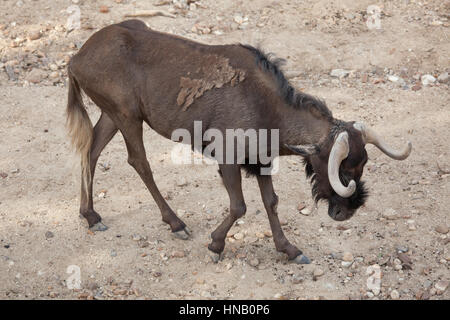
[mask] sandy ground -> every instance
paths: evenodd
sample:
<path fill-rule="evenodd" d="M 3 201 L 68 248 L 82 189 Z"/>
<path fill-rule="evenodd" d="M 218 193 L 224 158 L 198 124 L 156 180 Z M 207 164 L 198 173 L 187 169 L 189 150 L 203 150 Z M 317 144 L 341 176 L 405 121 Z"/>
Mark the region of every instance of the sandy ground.
<path fill-rule="evenodd" d="M 422 85 L 421 76 L 428 74 L 437 77 L 449 71 L 449 5 L 441 1 L 378 1 L 333 1 L 217 1 L 204 0 L 189 9 L 172 3 L 155 7 L 147 1 L 78 1 L 81 12 L 81 29 L 67 33 L 65 26 L 69 14 L 65 10 L 76 1 L 41 1 L 21 0 L 1 2 L 0 48 L 0 246 L 0 298 L 9 299 L 313 299 L 448 299 L 450 252 L 448 246 L 450 170 L 449 157 L 450 121 L 448 80 L 436 81 L 428 86 Z M 314 211 L 310 188 L 299 157 L 282 158 L 274 183 L 280 199 L 278 210 L 286 236 L 312 259 L 312 265 L 289 264 L 284 255 L 277 253 L 270 236 L 260 236 L 270 229 L 254 177 L 243 179 L 243 187 L 248 209 L 245 217 L 231 229 L 222 261 L 214 265 L 208 254 L 209 235 L 227 214 L 228 198 L 214 165 L 174 165 L 169 155 L 175 144 L 147 128 L 145 132 L 146 149 L 158 187 L 193 232 L 192 240 L 176 240 L 161 219 L 157 206 L 134 170 L 127 163 L 126 148 L 119 133 L 103 152 L 95 178 L 95 207 L 110 228 L 105 232 L 92 234 L 78 215 L 79 179 L 78 159 L 71 153 L 64 125 L 67 89 L 65 85 L 65 62 L 90 35 L 103 26 L 123 20 L 123 15 L 138 9 L 157 9 L 173 13 L 177 18 L 162 17 L 142 18 L 153 29 L 174 33 L 206 43 L 242 43 L 258 44 L 288 61 L 284 69 L 298 89 L 324 98 L 336 117 L 346 120 L 362 120 L 371 125 L 397 148 L 410 139 L 414 148 L 410 157 L 402 162 L 388 158 L 373 146 L 368 146 L 369 161 L 363 174 L 371 194 L 367 203 L 351 220 L 339 224 L 329 218 L 323 203 Z M 375 264 L 381 265 L 381 292 L 376 296 L 367 286 L 367 268 Z M 380 30 L 367 30 L 365 8 L 376 3 L 382 10 Z M 80 267 L 81 289 L 69 289 L 69 266 Z M 329 75 L 332 69 L 345 69 L 350 73 L 341 79 Z M 88 102 L 90 118 L 94 121 L 100 115 L 94 104 Z M 308 216 L 300 213 L 297 208 L 303 202 L 311 212 Z M 353 257 L 349 263 L 342 261 L 349 252 Z M 399 265 L 398 251 L 404 251 Z"/>

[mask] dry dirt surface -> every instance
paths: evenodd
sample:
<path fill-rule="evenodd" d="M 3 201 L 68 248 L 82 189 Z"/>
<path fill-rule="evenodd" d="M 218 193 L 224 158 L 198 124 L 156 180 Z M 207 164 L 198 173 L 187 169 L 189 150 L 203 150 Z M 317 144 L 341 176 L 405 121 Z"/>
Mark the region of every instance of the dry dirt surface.
<path fill-rule="evenodd" d="M 448 77 L 450 50 L 449 31 L 450 3 L 442 0 L 282 1 L 225 1 L 39 0 L 2 0 L 0 4 L 0 237 L 0 299 L 426 299 L 449 299 L 449 244 L 450 118 Z M 66 62 L 93 32 L 140 10 L 161 10 L 166 15 L 140 18 L 152 28 L 210 44 L 243 43 L 258 45 L 288 62 L 283 69 L 295 87 L 324 99 L 336 117 L 347 120 L 361 120 L 371 125 L 395 147 L 401 147 L 408 139 L 414 144 L 411 156 L 405 161 L 394 161 L 372 146 L 368 146 L 369 160 L 363 176 L 371 193 L 369 199 L 351 220 L 339 223 L 328 218 L 325 203 L 315 208 L 300 158 L 281 158 L 279 173 L 273 178 L 280 200 L 278 210 L 285 234 L 313 260 L 310 265 L 290 264 L 285 256 L 276 252 L 255 178 L 245 178 L 243 184 L 248 209 L 246 215 L 233 226 L 227 239 L 223 260 L 216 264 L 211 261 L 207 248 L 210 234 L 227 213 L 229 201 L 215 165 L 174 165 L 169 155 L 175 144 L 148 129 L 145 133 L 146 148 L 158 186 L 173 208 L 193 231 L 192 239 L 185 241 L 175 239 L 162 221 L 157 207 L 141 180 L 129 165 L 122 137 L 118 134 L 102 153 L 95 179 L 95 206 L 109 230 L 97 233 L 88 232 L 87 224 L 79 218 L 79 159 L 72 154 L 65 130 Z M 379 7 L 381 29 L 368 29 L 368 5 Z M 366 285 L 378 276 L 369 272 L 378 266 L 380 271 L 380 290 Z M 66 24 L 79 11 L 81 19 L 79 29 Z M 94 104 L 87 104 L 93 122 L 100 115 Z M 69 288 L 77 274 L 80 270 L 81 288 Z"/>

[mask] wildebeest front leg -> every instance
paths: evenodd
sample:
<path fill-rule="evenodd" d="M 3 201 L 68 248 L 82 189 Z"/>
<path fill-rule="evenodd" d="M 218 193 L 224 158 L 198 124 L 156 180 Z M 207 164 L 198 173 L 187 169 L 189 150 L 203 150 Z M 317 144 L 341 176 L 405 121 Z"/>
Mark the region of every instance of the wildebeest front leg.
<path fill-rule="evenodd" d="M 142 122 L 136 122 L 134 123 L 127 123 L 121 131 L 124 137 L 126 143 L 128 154 L 128 161 L 131 166 L 133 166 L 145 184 L 152 195 L 162 214 L 162 220 L 170 225 L 172 232 L 178 237 L 182 239 L 188 239 L 190 233 L 185 224 L 182 220 L 178 218 L 162 196 L 154 181 L 150 165 L 147 159 L 143 142 Z"/>
<path fill-rule="evenodd" d="M 246 207 L 242 191 L 241 180 L 241 173 L 239 165 L 221 165 L 219 166 L 224 184 L 230 199 L 230 213 L 214 232 L 211 235 L 212 241 L 208 247 L 214 254 L 213 259 L 216 263 L 220 258 L 220 256 L 224 249 L 225 245 L 225 239 L 228 232 L 236 220 L 244 215 L 246 211 Z"/>
<path fill-rule="evenodd" d="M 289 260 L 293 260 L 297 263 L 302 264 L 306 264 L 310 263 L 309 259 L 301 253 L 303 252 L 290 243 L 284 234 L 280 224 L 277 211 L 278 197 L 275 193 L 273 188 L 272 177 L 269 175 L 259 175 L 257 178 L 263 202 L 268 215 L 269 222 L 271 227 L 274 241 L 277 251 L 285 253 L 288 255 Z"/>
<path fill-rule="evenodd" d="M 83 187 L 86 183 L 84 175 L 82 175 L 82 186 L 81 195 L 80 214 L 86 219 L 91 230 L 96 231 L 103 231 L 108 228 L 101 222 L 101 216 L 93 209 L 93 180 L 97 161 L 102 151 L 115 135 L 118 129 L 112 120 L 103 112 L 94 128 L 93 140 L 90 151 L 89 163 L 91 176 L 90 181 L 88 181 L 87 194 L 84 187 Z"/>

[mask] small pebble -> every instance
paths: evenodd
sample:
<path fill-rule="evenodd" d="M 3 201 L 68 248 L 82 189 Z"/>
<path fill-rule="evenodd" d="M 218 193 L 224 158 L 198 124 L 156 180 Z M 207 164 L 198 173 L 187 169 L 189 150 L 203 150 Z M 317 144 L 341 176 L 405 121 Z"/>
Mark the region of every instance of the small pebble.
<path fill-rule="evenodd" d="M 350 71 L 342 69 L 334 69 L 330 72 L 330 76 L 339 78 L 343 78 L 347 76 L 350 72 Z"/>
<path fill-rule="evenodd" d="M 367 83 L 368 79 L 368 75 L 367 74 L 363 74 L 361 77 L 361 82 L 363 83 Z"/>
<path fill-rule="evenodd" d="M 313 279 L 316 280 L 317 278 L 322 276 L 323 274 L 324 276 L 324 271 L 320 268 L 315 268 L 313 272 Z"/>
<path fill-rule="evenodd" d="M 294 274 L 292 277 L 292 283 L 295 284 L 299 284 L 303 282 L 304 280 L 304 278 L 299 274 Z"/>
<path fill-rule="evenodd" d="M 436 227 L 435 230 L 437 232 L 443 234 L 447 234 L 449 232 L 449 228 L 448 227 L 443 225 L 440 225 Z"/>
<path fill-rule="evenodd" d="M 54 235 L 51 231 L 47 231 L 45 234 L 46 239 L 49 239 L 54 237 Z"/>
<path fill-rule="evenodd" d="M 354 258 L 351 252 L 344 252 L 342 258 L 343 261 L 350 262 L 354 260 Z"/>
<path fill-rule="evenodd" d="M 135 241 L 139 241 L 143 238 L 139 235 L 135 234 L 133 235 L 132 236 L 132 240 Z"/>
<path fill-rule="evenodd" d="M 260 232 L 256 232 L 255 235 L 257 238 L 262 239 L 266 236 L 264 234 Z"/>
<path fill-rule="evenodd" d="M 353 263 L 352 261 L 343 261 L 342 260 L 341 265 L 346 268 L 350 267 Z"/>
<path fill-rule="evenodd" d="M 244 238 L 244 234 L 240 232 L 237 233 L 233 235 L 234 239 L 238 240 L 242 240 Z"/>
<path fill-rule="evenodd" d="M 441 280 L 437 282 L 434 287 L 435 287 L 435 289 L 442 293 L 445 292 L 449 285 L 449 281 L 448 281 Z"/>
<path fill-rule="evenodd" d="M 278 300 L 286 300 L 286 296 L 285 298 L 281 293 L 278 293 L 274 295 L 274 298 Z"/>
<path fill-rule="evenodd" d="M 187 182 L 185 178 L 181 178 L 177 180 L 176 184 L 178 187 L 182 187 L 187 185 Z"/>
<path fill-rule="evenodd" d="M 185 252 L 183 251 L 173 251 L 171 255 L 173 259 L 174 258 L 181 258 L 185 257 Z"/>
<path fill-rule="evenodd" d="M 388 78 L 388 80 L 392 82 L 396 82 L 399 81 L 399 77 L 394 75 L 389 75 Z"/>
<path fill-rule="evenodd" d="M 377 262 L 378 258 L 377 260 L 377 255 L 374 254 L 370 254 L 368 255 L 364 258 L 364 262 L 369 265 L 371 265 Z"/>
<path fill-rule="evenodd" d="M 39 83 L 46 77 L 46 73 L 42 70 L 38 69 L 32 69 L 26 76 L 26 80 L 30 82 L 35 84 Z"/>
<path fill-rule="evenodd" d="M 300 213 L 303 215 L 308 216 L 311 214 L 311 210 L 309 208 L 305 208 L 301 210 L 300 209 Z"/>
<path fill-rule="evenodd" d="M 50 72 L 49 78 L 52 79 L 58 79 L 59 77 L 59 72 L 55 71 L 51 73 Z"/>
<path fill-rule="evenodd" d="M 234 18 L 234 21 L 238 24 L 242 24 L 244 20 L 242 16 L 238 15 L 237 14 Z"/>
<path fill-rule="evenodd" d="M 449 79 L 449 75 L 448 72 L 444 72 L 440 74 L 437 79 L 440 83 L 447 83 Z"/>
<path fill-rule="evenodd" d="M 152 276 L 156 278 L 158 278 L 162 276 L 162 273 L 158 271 L 154 271 L 153 273 L 152 271 Z"/>
<path fill-rule="evenodd" d="M 257 258 L 253 258 L 251 259 L 250 259 L 248 263 L 249 263 L 249 265 L 253 267 L 257 267 L 259 264 L 260 263 L 258 259 Z"/>
<path fill-rule="evenodd" d="M 35 31 L 31 31 L 28 35 L 28 39 L 31 40 L 39 40 L 37 39 L 41 38 L 41 32 L 38 30 L 33 30 Z"/>
<path fill-rule="evenodd" d="M 398 291 L 396 290 L 392 290 L 390 294 L 391 299 L 396 300 L 398 300 L 400 297 L 400 295 Z"/>
<path fill-rule="evenodd" d="M 383 212 L 382 217 L 388 220 L 394 220 L 398 218 L 398 214 L 397 213 L 394 209 L 390 208 Z"/>
<path fill-rule="evenodd" d="M 396 249 L 399 253 L 404 253 L 408 252 L 409 248 L 406 246 L 397 246 Z"/>
<path fill-rule="evenodd" d="M 411 259 L 407 254 L 403 253 L 399 253 L 398 256 L 398 258 L 402 263 L 407 264 L 412 264 L 412 260 Z"/>
<path fill-rule="evenodd" d="M 431 75 L 427 74 L 428 75 L 423 75 L 421 78 L 422 85 L 424 86 L 428 86 L 434 83 L 435 83 L 436 79 L 436 78 Z"/>

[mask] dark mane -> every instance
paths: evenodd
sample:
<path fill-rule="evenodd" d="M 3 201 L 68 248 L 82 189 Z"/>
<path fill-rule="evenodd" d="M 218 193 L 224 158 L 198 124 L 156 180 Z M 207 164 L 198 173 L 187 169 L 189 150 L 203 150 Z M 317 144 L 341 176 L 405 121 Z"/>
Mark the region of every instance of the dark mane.
<path fill-rule="evenodd" d="M 324 118 L 333 119 L 332 114 L 326 105 L 325 102 L 317 98 L 302 92 L 300 92 L 293 88 L 282 72 L 281 67 L 285 62 L 285 60 L 273 56 L 273 54 L 266 54 L 259 49 L 249 45 L 239 44 L 254 54 L 258 66 L 263 70 L 272 74 L 277 83 L 279 92 L 288 104 L 300 109 L 313 108 L 319 112 Z"/>

